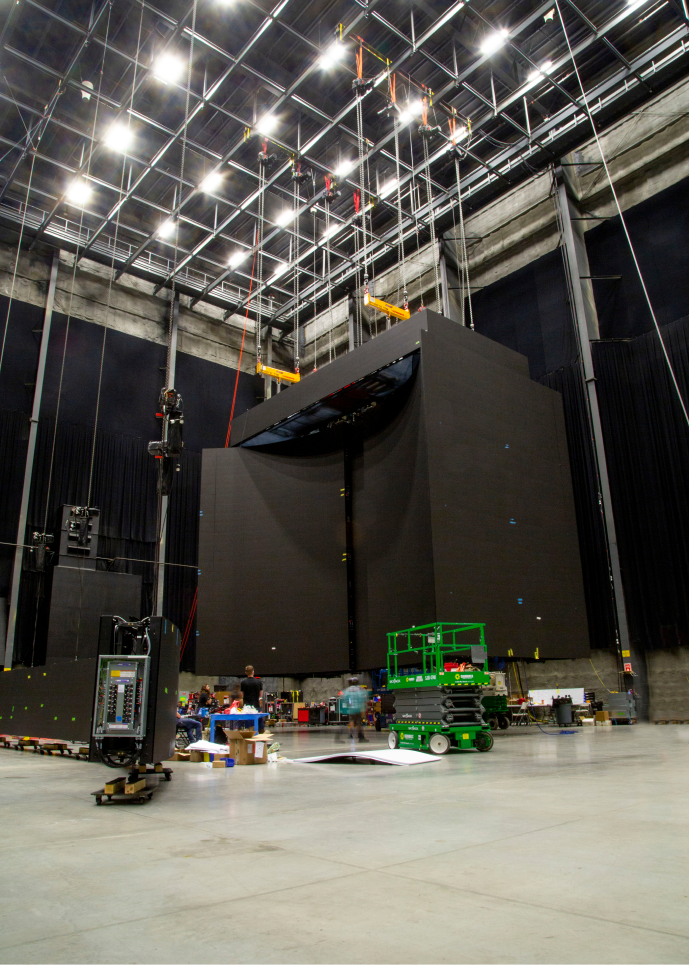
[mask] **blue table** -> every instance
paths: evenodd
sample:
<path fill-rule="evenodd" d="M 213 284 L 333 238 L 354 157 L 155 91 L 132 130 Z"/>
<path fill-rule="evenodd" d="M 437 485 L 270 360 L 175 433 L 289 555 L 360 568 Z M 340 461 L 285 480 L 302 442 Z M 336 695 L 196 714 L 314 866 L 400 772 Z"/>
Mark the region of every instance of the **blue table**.
<path fill-rule="evenodd" d="M 215 726 L 217 721 L 229 722 L 243 722 L 247 725 L 250 721 L 256 734 L 259 730 L 259 721 L 270 716 L 268 713 L 259 713 L 255 714 L 214 714 L 210 715 L 210 730 L 209 739 L 211 743 L 215 743 Z"/>

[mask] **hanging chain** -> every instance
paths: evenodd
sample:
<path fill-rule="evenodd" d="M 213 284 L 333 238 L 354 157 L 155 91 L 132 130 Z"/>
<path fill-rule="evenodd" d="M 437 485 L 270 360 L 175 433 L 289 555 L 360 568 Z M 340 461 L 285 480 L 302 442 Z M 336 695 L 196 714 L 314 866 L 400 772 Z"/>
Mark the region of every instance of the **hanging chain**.
<path fill-rule="evenodd" d="M 295 373 L 299 373 L 300 360 L 299 353 L 299 252 L 300 248 L 298 211 L 300 206 L 300 198 L 299 181 L 295 178 L 293 182 L 294 238 L 293 258 L 294 270 L 294 280 L 293 284 L 295 308 L 294 317 L 294 363 Z"/>
<path fill-rule="evenodd" d="M 474 329 L 473 309 L 472 305 L 468 259 L 466 244 L 465 224 L 463 214 L 459 160 L 455 155 L 455 167 L 457 190 L 459 222 L 460 262 L 460 283 L 463 289 L 462 310 L 462 323 L 466 325 L 464 304 L 465 298 L 468 307 L 470 328 Z"/>
<path fill-rule="evenodd" d="M 332 302 L 331 267 L 330 234 L 330 203 L 326 196 L 325 213 L 325 221 L 326 229 L 325 233 L 326 243 L 326 281 L 328 293 L 328 321 L 329 337 L 328 344 L 329 362 L 333 362 L 333 339 L 332 335 L 333 325 Z M 326 185 L 329 192 L 330 189 L 330 183 L 328 178 L 326 178 Z"/>
<path fill-rule="evenodd" d="M 182 193 L 184 182 L 185 163 L 187 143 L 187 136 L 189 117 L 189 106 L 192 71 L 197 5 L 198 0 L 193 0 L 190 48 L 188 63 L 185 105 L 185 118 L 183 132 L 180 171 L 179 206 L 181 210 Z M 180 216 L 178 214 L 175 225 L 175 238 L 174 242 L 173 271 L 171 286 L 170 310 L 168 324 L 168 341 L 166 365 L 166 388 L 170 387 L 172 334 L 174 319 L 174 308 L 176 284 Z"/>
<path fill-rule="evenodd" d="M 436 242 L 434 212 L 430 170 L 428 141 L 424 136 L 423 141 L 423 150 L 427 192 L 428 216 L 428 220 L 430 235 L 431 250 L 433 261 L 435 294 L 436 300 L 436 309 L 439 310 L 440 302 L 440 280 L 439 275 L 438 260 L 436 256 Z"/>

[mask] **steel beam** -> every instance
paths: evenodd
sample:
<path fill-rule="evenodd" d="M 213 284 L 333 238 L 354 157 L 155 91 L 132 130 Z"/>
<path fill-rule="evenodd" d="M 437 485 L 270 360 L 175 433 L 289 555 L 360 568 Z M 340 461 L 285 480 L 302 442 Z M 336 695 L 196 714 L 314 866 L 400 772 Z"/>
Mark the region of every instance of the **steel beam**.
<path fill-rule="evenodd" d="M 31 418 L 17 533 L 14 561 L 13 565 L 8 623 L 4 657 L 4 670 L 11 670 L 13 665 L 18 604 L 27 521 L 41 403 L 45 377 L 45 373 L 59 263 L 59 251 L 55 250 L 53 254 L 46 300 Z"/>
<path fill-rule="evenodd" d="M 572 220 L 579 212 L 572 210 L 574 206 L 563 169 L 559 169 L 556 200 L 562 235 L 573 316 L 580 351 L 581 369 L 587 395 L 591 432 L 597 467 L 600 499 L 606 538 L 611 581 L 611 591 L 615 609 L 618 639 L 617 644 L 621 671 L 623 663 L 623 654 L 629 654 L 629 634 L 626 605 L 619 556 L 604 439 L 598 402 L 596 380 L 590 342 L 597 334 L 587 307 L 587 298 L 582 283 L 582 278 L 590 277 L 585 248 L 582 243 L 577 241 L 578 222 Z"/>

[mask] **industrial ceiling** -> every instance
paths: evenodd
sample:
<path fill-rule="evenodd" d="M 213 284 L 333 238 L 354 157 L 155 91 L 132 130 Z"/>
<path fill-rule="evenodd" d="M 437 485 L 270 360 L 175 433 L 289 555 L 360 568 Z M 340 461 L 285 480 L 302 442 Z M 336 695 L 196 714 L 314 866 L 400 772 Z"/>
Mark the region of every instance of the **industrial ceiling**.
<path fill-rule="evenodd" d="M 19 0 L 5 4 L 0 34 L 4 62 L 0 82 L 0 220 L 27 244 L 59 246 L 110 266 L 114 275 L 127 271 L 225 309 L 225 315 L 258 311 L 276 327 L 292 330 L 297 299 L 299 325 L 308 321 L 328 297 L 340 297 L 361 282 L 362 258 L 377 272 L 399 259 L 400 226 L 407 252 L 452 226 L 458 214 L 455 160 L 458 156 L 464 213 L 472 212 L 563 157 L 592 136 L 588 106 L 600 131 L 686 73 L 689 25 L 685 0 L 466 0 L 278 0 L 158 0 L 158 4 L 136 0 Z M 363 202 L 370 220 L 365 252 L 356 207 L 364 167 Z M 331 271 L 322 270 L 326 243 Z M 433 136 L 418 134 L 423 119 Z M 356 85 L 358 55 L 363 83 Z"/>

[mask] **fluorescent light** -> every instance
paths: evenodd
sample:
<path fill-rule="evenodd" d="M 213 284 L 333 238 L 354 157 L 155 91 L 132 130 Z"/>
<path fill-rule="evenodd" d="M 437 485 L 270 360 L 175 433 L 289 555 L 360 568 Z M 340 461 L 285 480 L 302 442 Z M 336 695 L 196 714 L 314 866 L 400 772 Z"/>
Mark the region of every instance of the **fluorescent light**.
<path fill-rule="evenodd" d="M 219 171 L 213 171 L 208 174 L 201 182 L 199 186 L 204 193 L 215 193 L 224 180 Z"/>
<path fill-rule="evenodd" d="M 351 160 L 343 160 L 336 169 L 335 173 L 338 177 L 343 178 L 347 176 L 353 170 L 355 166 L 355 162 Z"/>
<path fill-rule="evenodd" d="M 167 220 L 161 223 L 157 230 L 158 236 L 162 238 L 167 238 L 174 234 L 176 225 L 175 226 L 175 221 L 171 219 L 167 219 Z"/>
<path fill-rule="evenodd" d="M 285 226 L 293 220 L 294 216 L 294 210 L 287 208 L 282 211 L 276 216 L 275 221 L 279 226 Z"/>
<path fill-rule="evenodd" d="M 455 144 L 460 141 L 464 140 L 468 135 L 468 128 L 464 125 L 460 125 L 455 128 L 454 134 L 451 134 L 451 141 Z"/>
<path fill-rule="evenodd" d="M 274 131 L 278 123 L 278 119 L 273 115 L 267 114 L 256 124 L 256 130 L 261 134 L 268 136 Z"/>
<path fill-rule="evenodd" d="M 238 267 L 241 264 L 248 258 L 249 252 L 244 250 L 236 250 L 230 257 L 228 261 L 229 267 L 234 268 Z"/>
<path fill-rule="evenodd" d="M 133 135 L 130 128 L 122 122 L 115 122 L 108 130 L 105 135 L 104 140 L 105 146 L 112 150 L 124 153 L 128 150 L 133 140 Z"/>
<path fill-rule="evenodd" d="M 158 57 L 153 65 L 153 73 L 156 78 L 165 83 L 175 82 L 182 76 L 185 65 L 181 58 L 174 54 L 170 53 L 163 53 Z"/>
<path fill-rule="evenodd" d="M 384 184 L 379 193 L 380 198 L 384 198 L 390 194 L 397 188 L 398 182 L 395 177 Z"/>
<path fill-rule="evenodd" d="M 345 46 L 341 42 L 336 42 L 329 47 L 321 56 L 318 61 L 318 65 L 323 69 L 328 69 L 338 63 L 344 55 L 346 50 Z"/>
<path fill-rule="evenodd" d="M 323 240 L 327 240 L 335 235 L 341 231 L 344 225 L 340 224 L 336 224 L 329 227 L 323 234 Z"/>
<path fill-rule="evenodd" d="M 92 189 L 88 182 L 81 178 L 77 178 L 71 183 L 67 189 L 66 194 L 67 199 L 78 206 L 83 207 L 88 201 L 92 194 Z"/>
<path fill-rule="evenodd" d="M 480 46 L 480 52 L 486 56 L 490 56 L 502 48 L 505 44 L 508 37 L 508 31 L 504 28 L 489 35 L 485 38 Z"/>
<path fill-rule="evenodd" d="M 274 281 L 281 276 L 287 271 L 289 266 L 286 264 L 280 264 L 275 270 L 272 275 L 270 281 Z"/>

